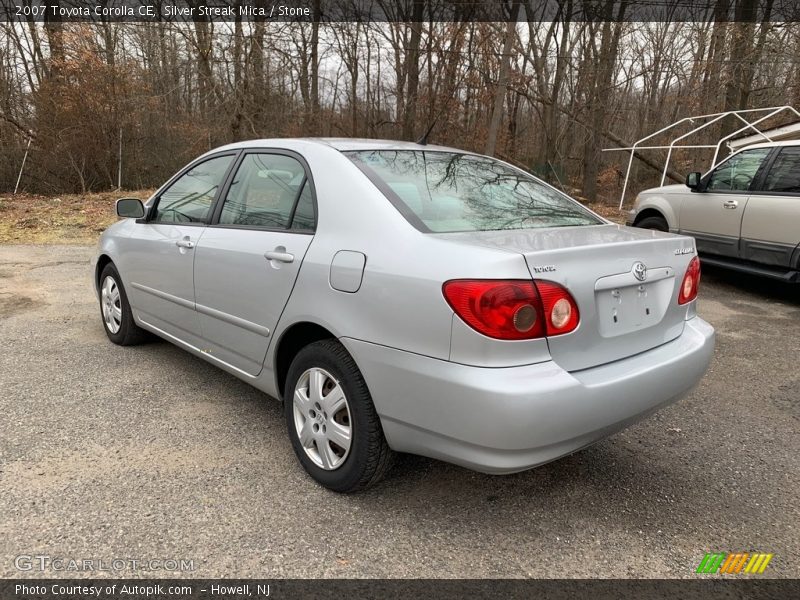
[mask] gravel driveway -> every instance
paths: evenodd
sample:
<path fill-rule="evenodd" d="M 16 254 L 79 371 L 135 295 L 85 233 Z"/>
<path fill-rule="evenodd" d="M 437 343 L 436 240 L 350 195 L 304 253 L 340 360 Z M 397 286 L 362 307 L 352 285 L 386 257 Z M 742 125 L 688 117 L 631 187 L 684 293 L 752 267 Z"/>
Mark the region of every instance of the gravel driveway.
<path fill-rule="evenodd" d="M 761 551 L 775 553 L 768 572 L 773 577 L 800 577 L 800 440 L 800 291 L 717 271 L 705 271 L 698 312 L 718 329 L 718 348 L 709 374 L 689 397 L 609 440 L 533 471 L 502 477 L 487 476 L 428 459 L 404 456 L 383 484 L 361 495 L 340 496 L 316 486 L 304 473 L 293 456 L 278 403 L 223 372 L 162 341 L 135 348 L 114 347 L 104 335 L 90 281 L 90 247 L 0 246 L 0 576 L 72 576 L 62 572 L 17 571 L 14 557 L 39 554 L 68 559 L 186 559 L 194 562 L 194 577 L 690 577 L 705 552 Z M 169 575 L 125 570 L 119 576 Z"/>

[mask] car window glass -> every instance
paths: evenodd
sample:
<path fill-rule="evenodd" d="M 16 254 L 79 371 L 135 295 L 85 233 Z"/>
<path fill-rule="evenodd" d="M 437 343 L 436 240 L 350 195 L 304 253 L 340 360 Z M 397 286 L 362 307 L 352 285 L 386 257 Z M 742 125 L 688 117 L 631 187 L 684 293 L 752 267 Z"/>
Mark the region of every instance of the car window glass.
<path fill-rule="evenodd" d="M 153 221 L 168 223 L 184 223 L 205 222 L 210 208 L 223 181 L 226 172 L 234 158 L 231 154 L 210 159 L 194 166 L 187 172 L 177 179 L 167 190 L 160 195 Z"/>
<path fill-rule="evenodd" d="M 219 221 L 220 224 L 225 224 L 282 229 L 288 228 L 294 206 L 305 180 L 305 172 L 301 163 L 292 157 L 274 154 L 258 154 L 252 153 L 245 156 L 235 175 L 225 199 Z"/>
<path fill-rule="evenodd" d="M 800 146 L 793 146 L 783 148 L 775 159 L 765 180 L 764 190 L 767 191 L 791 193 L 792 192 L 796 193 L 800 192 Z"/>
<path fill-rule="evenodd" d="M 740 152 L 732 157 L 715 169 L 710 177 L 706 186 L 706 190 L 721 191 L 747 191 L 762 162 L 770 152 L 770 148 L 759 148 Z"/>
<path fill-rule="evenodd" d="M 303 231 L 313 231 L 315 228 L 315 215 L 313 199 L 311 188 L 311 184 L 306 180 L 298 200 L 297 205 L 292 222 L 291 229 Z"/>
<path fill-rule="evenodd" d="M 431 232 L 477 231 L 595 225 L 603 222 L 570 198 L 531 176 L 510 167 L 498 161 L 483 157 L 443 151 L 377 150 L 350 152 L 346 155 L 368 175 L 386 187 L 384 192 L 414 225 L 417 219 Z"/>

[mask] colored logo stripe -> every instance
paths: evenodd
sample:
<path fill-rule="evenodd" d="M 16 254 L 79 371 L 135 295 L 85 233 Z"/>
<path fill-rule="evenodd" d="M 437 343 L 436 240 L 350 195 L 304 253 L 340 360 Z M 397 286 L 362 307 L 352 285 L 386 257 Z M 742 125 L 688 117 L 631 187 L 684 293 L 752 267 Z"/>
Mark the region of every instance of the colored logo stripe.
<path fill-rule="evenodd" d="M 763 573 L 774 554 L 753 554 L 745 569 L 745 573 Z"/>
<path fill-rule="evenodd" d="M 744 552 L 742 553 L 707 553 L 702 560 L 696 569 L 696 573 L 701 573 L 740 574 L 744 568 L 744 573 L 757 574 L 763 573 L 774 554 L 756 553 L 751 554 Z"/>
<path fill-rule="evenodd" d="M 720 571 L 722 573 L 739 573 L 749 555 L 748 553 L 738 553 L 736 554 L 729 554 Z"/>
<path fill-rule="evenodd" d="M 697 573 L 712 573 L 716 572 L 725 557 L 725 553 L 707 553 L 696 570 Z"/>

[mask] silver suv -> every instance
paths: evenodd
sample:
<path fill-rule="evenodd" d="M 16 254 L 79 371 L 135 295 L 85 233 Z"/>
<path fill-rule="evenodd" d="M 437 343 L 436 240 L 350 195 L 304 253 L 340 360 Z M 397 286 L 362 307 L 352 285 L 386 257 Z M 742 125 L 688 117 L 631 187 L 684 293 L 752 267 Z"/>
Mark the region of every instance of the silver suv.
<path fill-rule="evenodd" d="M 697 172 L 687 174 L 686 183 L 650 189 L 640 193 L 628 218 L 628 224 L 644 228 L 681 233 L 695 238 L 698 252 L 706 263 L 790 281 L 800 281 L 800 140 L 750 145 L 731 156 L 704 175 Z"/>

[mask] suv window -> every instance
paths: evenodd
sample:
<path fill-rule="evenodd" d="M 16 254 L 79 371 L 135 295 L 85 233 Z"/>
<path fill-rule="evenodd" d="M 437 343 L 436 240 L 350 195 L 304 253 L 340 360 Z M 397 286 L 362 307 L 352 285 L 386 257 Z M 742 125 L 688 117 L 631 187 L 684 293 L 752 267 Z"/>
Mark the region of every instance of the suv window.
<path fill-rule="evenodd" d="M 209 159 L 194 166 L 187 172 L 177 179 L 169 188 L 160 195 L 155 211 L 153 221 L 164 223 L 204 223 L 226 173 L 234 158 L 233 154 Z"/>
<path fill-rule="evenodd" d="M 748 191 L 751 184 L 763 161 L 770 152 L 771 148 L 756 148 L 758 149 L 745 150 L 733 156 L 716 168 L 708 179 L 705 189 L 709 191 Z"/>
<path fill-rule="evenodd" d="M 790 193 L 796 193 L 800 192 L 800 146 L 789 146 L 781 149 L 779 154 L 775 159 L 766 177 L 763 189 L 767 191 Z"/>
<path fill-rule="evenodd" d="M 237 225 L 275 229 L 288 229 L 297 202 L 306 183 L 305 171 L 301 163 L 294 158 L 285 155 L 252 153 L 246 155 L 238 169 L 226 196 L 219 219 L 220 224 Z"/>

